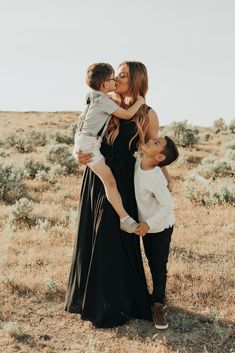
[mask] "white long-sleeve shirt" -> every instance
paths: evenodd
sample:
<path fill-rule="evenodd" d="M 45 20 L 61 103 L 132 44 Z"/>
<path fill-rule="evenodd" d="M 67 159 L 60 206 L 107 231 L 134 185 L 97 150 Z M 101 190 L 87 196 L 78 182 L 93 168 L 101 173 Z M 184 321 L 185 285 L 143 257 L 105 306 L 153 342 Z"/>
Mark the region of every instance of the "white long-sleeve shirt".
<path fill-rule="evenodd" d="M 142 170 L 140 166 L 141 160 L 136 160 L 134 180 L 135 188 L 135 194 L 137 202 L 139 217 L 140 222 L 146 222 L 150 228 L 147 233 L 157 233 L 162 231 L 167 228 L 171 227 L 175 222 L 174 212 L 173 211 L 174 207 L 172 197 L 167 186 L 167 181 L 160 167 L 157 166 L 150 170 Z"/>

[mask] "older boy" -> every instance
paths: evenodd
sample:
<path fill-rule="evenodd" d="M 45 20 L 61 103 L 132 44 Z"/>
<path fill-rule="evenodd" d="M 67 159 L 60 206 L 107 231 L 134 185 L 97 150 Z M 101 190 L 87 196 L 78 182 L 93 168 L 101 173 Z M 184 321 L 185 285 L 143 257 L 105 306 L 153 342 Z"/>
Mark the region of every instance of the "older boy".
<path fill-rule="evenodd" d="M 142 154 L 142 158 L 136 162 L 134 182 L 135 180 L 135 192 L 138 208 L 140 222 L 135 233 L 140 236 L 144 236 L 143 240 L 145 252 L 149 263 L 153 281 L 152 308 L 153 320 L 157 329 L 166 329 L 168 325 L 165 315 L 165 296 L 167 273 L 167 265 L 171 238 L 175 221 L 173 210 L 173 202 L 171 194 L 167 186 L 167 181 L 160 167 L 168 165 L 177 159 L 178 155 L 178 151 L 174 142 L 168 136 L 152 139 L 139 147 Z"/>

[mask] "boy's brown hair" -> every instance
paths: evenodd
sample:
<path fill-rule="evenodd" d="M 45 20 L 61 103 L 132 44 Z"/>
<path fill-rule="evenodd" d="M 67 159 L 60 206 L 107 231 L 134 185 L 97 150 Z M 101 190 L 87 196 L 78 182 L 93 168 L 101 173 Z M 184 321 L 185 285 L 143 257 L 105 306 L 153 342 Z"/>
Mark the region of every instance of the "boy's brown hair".
<path fill-rule="evenodd" d="M 86 82 L 89 87 L 95 90 L 100 90 L 101 85 L 107 80 L 109 79 L 112 74 L 114 74 L 114 70 L 112 66 L 110 64 L 106 63 L 96 63 L 89 66 L 86 73 Z"/>
<path fill-rule="evenodd" d="M 166 136 L 164 136 L 165 140 L 166 140 L 166 144 L 163 149 L 161 153 L 164 155 L 165 155 L 165 159 L 158 164 L 159 167 L 167 166 L 168 165 L 175 161 L 178 158 L 179 154 L 178 150 L 175 143 L 170 137 Z"/>

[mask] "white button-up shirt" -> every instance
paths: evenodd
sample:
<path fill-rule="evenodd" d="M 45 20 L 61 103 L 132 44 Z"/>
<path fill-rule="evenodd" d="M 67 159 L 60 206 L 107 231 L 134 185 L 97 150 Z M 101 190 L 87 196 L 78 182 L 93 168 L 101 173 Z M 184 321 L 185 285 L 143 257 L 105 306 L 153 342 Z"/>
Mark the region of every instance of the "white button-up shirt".
<path fill-rule="evenodd" d="M 146 222 L 150 228 L 147 233 L 157 233 L 162 231 L 167 228 L 171 227 L 175 222 L 174 212 L 173 211 L 174 207 L 172 197 L 170 192 L 167 186 L 167 181 L 160 167 L 157 166 L 150 170 L 145 170 L 141 169 L 140 164 L 140 160 L 136 160 L 134 180 L 135 188 L 135 194 L 137 202 L 139 217 L 140 222 Z"/>

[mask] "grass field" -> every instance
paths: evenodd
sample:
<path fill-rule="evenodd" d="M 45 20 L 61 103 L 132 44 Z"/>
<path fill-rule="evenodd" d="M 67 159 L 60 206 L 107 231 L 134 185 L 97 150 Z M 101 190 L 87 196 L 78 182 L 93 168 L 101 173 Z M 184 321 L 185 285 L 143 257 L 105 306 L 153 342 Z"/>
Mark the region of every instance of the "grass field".
<path fill-rule="evenodd" d="M 19 352 L 30 353 L 58 353 L 62 352 L 85 353 L 134 353 L 138 352 L 159 353 L 235 353 L 234 340 L 235 327 L 234 284 L 234 247 L 235 221 L 234 206 L 225 203 L 220 205 L 206 206 L 198 203 L 193 205 L 184 195 L 183 190 L 185 177 L 205 156 L 214 155 L 220 157 L 223 140 L 216 137 L 206 142 L 200 142 L 192 148 L 180 148 L 181 156 L 187 157 L 187 163 L 172 165 L 169 170 L 174 182 L 174 192 L 175 210 L 177 222 L 173 237 L 168 269 L 169 273 L 167 291 L 169 308 L 168 313 L 170 324 L 169 329 L 162 332 L 156 330 L 151 322 L 133 320 L 121 327 L 107 330 L 96 329 L 88 322 L 81 321 L 78 315 L 65 313 L 63 309 L 66 286 L 76 231 L 77 211 L 82 174 L 82 168 L 79 174 L 56 174 L 49 180 L 41 178 L 26 179 L 25 183 L 31 203 L 32 224 L 24 222 L 14 224 L 9 221 L 14 205 L 0 200 L 0 352 L 7 353 Z M 0 117 L 0 140 L 1 145 L 0 163 L 22 166 L 26 157 L 30 156 L 36 161 L 46 162 L 46 152 L 53 142 L 53 134 L 57 132 L 64 133 L 78 118 L 74 112 L 37 113 L 7 113 L 1 112 Z M 45 132 L 48 139 L 46 146 L 38 146 L 31 152 L 21 153 L 13 147 L 5 148 L 4 139 L 10 133 L 19 134 L 32 131 Z M 143 255 L 148 285 L 151 290 L 151 280 L 145 257 Z M 225 177 L 224 182 L 232 182 L 231 177 Z M 38 223 L 32 221 L 40 218 Z"/>

